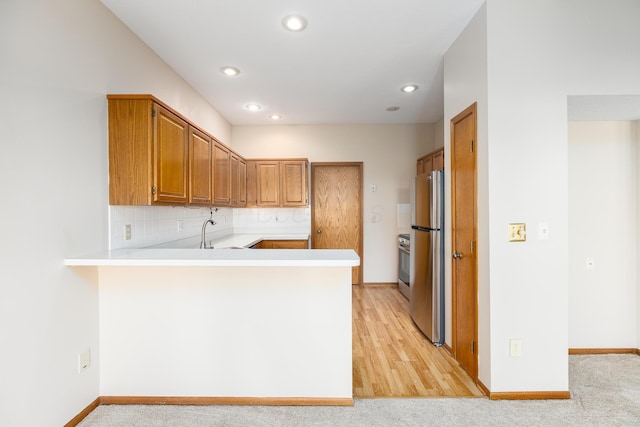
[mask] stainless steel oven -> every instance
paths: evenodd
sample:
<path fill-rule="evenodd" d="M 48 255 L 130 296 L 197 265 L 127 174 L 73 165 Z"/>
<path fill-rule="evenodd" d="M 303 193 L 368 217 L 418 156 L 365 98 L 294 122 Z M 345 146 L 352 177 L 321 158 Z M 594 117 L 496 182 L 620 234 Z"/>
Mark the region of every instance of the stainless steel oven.
<path fill-rule="evenodd" d="M 410 280 L 410 252 L 411 248 L 410 241 L 410 234 L 399 234 L 398 239 L 399 256 L 398 259 L 398 287 L 401 293 L 409 300 L 410 290 L 409 286 Z"/>

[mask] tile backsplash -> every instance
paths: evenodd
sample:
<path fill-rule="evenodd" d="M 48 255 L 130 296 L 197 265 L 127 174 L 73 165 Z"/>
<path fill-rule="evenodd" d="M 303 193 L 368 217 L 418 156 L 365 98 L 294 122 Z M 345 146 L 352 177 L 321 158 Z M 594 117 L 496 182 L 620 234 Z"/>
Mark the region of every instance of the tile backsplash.
<path fill-rule="evenodd" d="M 252 208 L 234 209 L 233 220 L 234 233 L 309 233 L 311 225 L 310 216 L 310 207 L 304 208 Z"/>
<path fill-rule="evenodd" d="M 210 208 L 198 208 L 175 206 L 109 206 L 109 237 L 110 249 L 144 247 L 199 235 L 204 221 L 210 217 Z M 310 208 L 306 208 L 219 208 L 212 213 L 216 225 L 208 227 L 207 234 L 208 238 L 236 233 L 310 233 Z M 131 239 L 125 240 L 125 225 L 131 226 Z"/>

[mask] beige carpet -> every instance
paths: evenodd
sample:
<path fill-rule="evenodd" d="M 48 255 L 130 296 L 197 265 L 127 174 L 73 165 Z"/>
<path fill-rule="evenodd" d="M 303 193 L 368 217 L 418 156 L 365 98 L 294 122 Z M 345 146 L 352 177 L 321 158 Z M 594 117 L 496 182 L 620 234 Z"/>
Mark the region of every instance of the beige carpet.
<path fill-rule="evenodd" d="M 81 427 L 142 426 L 367 426 L 640 426 L 640 355 L 589 355 L 585 356 L 570 356 L 570 390 L 573 398 L 566 400 L 530 401 L 491 401 L 485 398 L 453 399 L 449 398 L 357 399 L 353 407 L 280 407 L 240 406 L 122 406 L 116 405 L 100 406 L 81 423 Z"/>

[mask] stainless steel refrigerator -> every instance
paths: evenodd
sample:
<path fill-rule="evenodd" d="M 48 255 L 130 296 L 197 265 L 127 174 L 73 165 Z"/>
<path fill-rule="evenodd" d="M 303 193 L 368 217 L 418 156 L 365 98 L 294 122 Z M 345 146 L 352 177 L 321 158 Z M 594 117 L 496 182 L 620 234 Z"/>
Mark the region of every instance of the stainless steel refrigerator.
<path fill-rule="evenodd" d="M 444 189 L 443 171 L 435 171 L 417 176 L 412 181 L 411 202 L 411 239 L 410 262 L 410 315 L 414 322 L 432 343 L 438 346 L 444 344 L 444 244 L 443 233 L 444 203 L 443 199 Z"/>

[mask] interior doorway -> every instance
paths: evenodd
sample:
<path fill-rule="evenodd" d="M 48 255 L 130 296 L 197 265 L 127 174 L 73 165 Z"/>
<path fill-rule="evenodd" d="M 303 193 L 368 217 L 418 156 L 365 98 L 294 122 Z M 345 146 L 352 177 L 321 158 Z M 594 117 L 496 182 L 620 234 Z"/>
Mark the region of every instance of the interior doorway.
<path fill-rule="evenodd" d="M 360 265 L 352 268 L 352 284 L 363 284 L 363 162 L 321 163 L 311 163 L 311 248 L 316 249 L 354 249 L 360 258 Z"/>
<path fill-rule="evenodd" d="M 478 379 L 478 312 L 477 289 L 477 169 L 476 165 L 477 125 L 477 105 L 475 102 L 451 120 L 451 175 L 452 221 L 452 354 L 476 383 Z"/>

